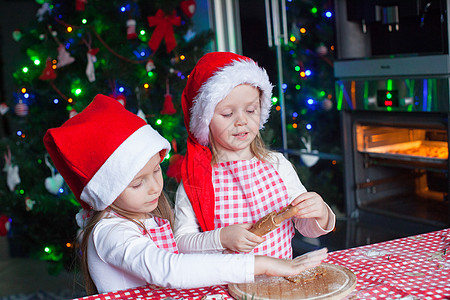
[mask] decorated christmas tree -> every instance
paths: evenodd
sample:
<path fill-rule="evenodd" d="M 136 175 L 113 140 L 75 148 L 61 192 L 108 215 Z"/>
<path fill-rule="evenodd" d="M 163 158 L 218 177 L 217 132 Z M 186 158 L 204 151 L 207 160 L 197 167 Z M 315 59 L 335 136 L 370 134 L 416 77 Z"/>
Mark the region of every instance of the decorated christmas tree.
<path fill-rule="evenodd" d="M 185 146 L 186 134 L 179 100 L 189 74 L 198 59 L 203 55 L 212 35 L 210 31 L 195 32 L 192 18 L 196 10 L 196 0 L 148 1 L 132 0 L 128 1 L 78 0 L 74 1 L 54 0 L 40 0 L 35 20 L 31 20 L 29 27 L 14 30 L 13 37 L 23 48 L 22 60 L 13 74 L 17 90 L 1 107 L 4 136 L 0 141 L 0 148 L 4 156 L 4 170 L 0 178 L 5 188 L 0 189 L 0 213 L 5 221 L 1 225 L 8 234 L 12 256 L 29 256 L 50 261 L 51 270 L 56 272 L 64 267 L 70 269 L 75 251 L 74 240 L 78 229 L 74 217 L 80 207 L 47 155 L 42 140 L 47 129 L 59 126 L 65 121 L 85 108 L 98 93 L 114 97 L 129 110 L 142 117 L 172 143 L 171 156 L 162 165 L 171 177 L 166 178 L 166 185 L 177 186 L 178 145 Z"/>
<path fill-rule="evenodd" d="M 285 97 L 284 101 L 286 120 L 287 142 L 291 161 L 295 162 L 300 178 L 307 189 L 318 192 L 329 204 L 342 209 L 343 203 L 341 150 L 339 114 L 335 101 L 333 65 L 334 55 L 334 12 L 330 1 L 293 1 L 287 1 L 286 11 L 288 23 L 288 44 L 283 46 L 284 79 L 283 90 Z M 275 141 L 280 147 L 280 139 Z M 281 109 L 276 103 L 276 110 Z"/>
<path fill-rule="evenodd" d="M 270 148 L 287 153 L 289 159 L 295 166 L 302 182 L 308 190 L 319 192 L 328 204 L 343 211 L 343 176 L 339 113 L 335 99 L 335 85 L 333 64 L 334 60 L 334 8 L 330 0 L 285 0 L 285 19 L 283 15 L 283 5 L 279 5 L 279 13 L 275 12 L 273 6 L 249 0 L 240 0 L 239 5 L 243 54 L 253 58 L 266 68 L 274 86 L 273 110 L 262 134 L 264 141 Z M 280 48 L 276 45 L 274 20 L 278 20 L 281 33 L 286 33 L 279 36 Z M 280 54 L 282 63 L 277 62 Z M 266 14 L 270 19 L 267 25 Z M 272 31 L 266 32 L 267 27 Z M 286 130 L 284 135 L 283 124 Z M 268 40 L 272 41 L 270 46 Z"/>

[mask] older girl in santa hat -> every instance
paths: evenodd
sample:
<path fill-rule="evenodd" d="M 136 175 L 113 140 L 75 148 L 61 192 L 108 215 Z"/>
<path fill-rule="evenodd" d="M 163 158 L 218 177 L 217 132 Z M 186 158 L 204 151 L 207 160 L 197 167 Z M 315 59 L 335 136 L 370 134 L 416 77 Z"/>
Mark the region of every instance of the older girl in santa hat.
<path fill-rule="evenodd" d="M 190 288 L 235 282 L 252 282 L 255 275 L 262 274 L 283 276 L 297 274 L 308 268 L 318 265 L 326 256 L 326 249 L 312 252 L 296 260 L 282 260 L 259 256 L 196 254 L 179 254 L 171 231 L 172 210 L 163 193 L 163 181 L 160 163 L 170 149 L 170 144 L 142 119 L 128 111 L 116 100 L 99 94 L 86 109 L 67 121 L 62 126 L 48 130 L 44 138 L 44 143 L 56 167 L 63 177 L 84 209 L 77 217 L 80 226 L 84 227 L 81 246 L 84 275 L 87 293 L 101 293 L 151 284 L 163 287 Z"/>
<path fill-rule="evenodd" d="M 317 193 L 307 191 L 300 181 L 294 168 L 283 155 L 266 149 L 259 133 L 269 116 L 271 105 L 272 85 L 265 70 L 261 68 L 250 58 L 226 52 L 208 53 L 200 59 L 190 75 L 182 96 L 182 104 L 186 127 L 188 131 L 187 152 L 181 169 L 182 181 L 177 191 L 175 207 L 175 237 L 180 251 L 188 253 L 201 252 L 249 252 L 281 258 L 292 258 L 291 241 L 294 235 L 294 225 L 302 235 L 309 237 L 317 237 L 331 231 L 335 224 L 335 216 L 329 207 Z M 272 211 L 278 211 L 290 204 L 298 208 L 298 213 L 291 219 L 285 220 L 279 227 L 262 238 L 248 231 L 251 225 Z"/>

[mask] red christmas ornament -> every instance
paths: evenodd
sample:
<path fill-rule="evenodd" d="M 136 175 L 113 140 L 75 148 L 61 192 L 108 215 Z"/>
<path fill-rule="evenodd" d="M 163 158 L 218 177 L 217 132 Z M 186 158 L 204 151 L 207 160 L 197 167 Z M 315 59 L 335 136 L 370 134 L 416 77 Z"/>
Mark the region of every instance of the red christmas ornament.
<path fill-rule="evenodd" d="M 6 236 L 10 228 L 11 219 L 4 215 L 1 215 L 0 218 L 0 236 Z"/>
<path fill-rule="evenodd" d="M 170 53 L 177 45 L 173 29 L 173 26 L 179 26 L 181 23 L 181 17 L 177 16 L 175 11 L 173 11 L 172 15 L 166 15 L 162 9 L 159 9 L 154 16 L 148 17 L 148 22 L 150 27 L 156 27 L 148 43 L 150 49 L 154 52 L 158 49 L 163 38 L 165 40 L 166 48 L 167 53 Z"/>
<path fill-rule="evenodd" d="M 166 115 L 172 115 L 176 113 L 176 111 L 173 104 L 172 98 L 173 98 L 171 94 L 170 93 L 169 82 L 167 78 L 166 81 L 166 89 L 165 100 L 163 106 L 163 108 L 160 113 Z"/>
<path fill-rule="evenodd" d="M 127 29 L 127 39 L 133 39 L 137 38 L 136 27 L 136 20 L 132 19 L 128 19 L 126 23 Z"/>
<path fill-rule="evenodd" d="M 170 94 L 165 94 L 165 99 L 164 103 L 163 108 L 160 113 L 166 115 L 172 115 L 176 113 L 176 111 L 173 104 L 172 99 L 172 95 Z"/>
<path fill-rule="evenodd" d="M 194 15 L 196 8 L 196 4 L 195 0 L 185 0 L 180 3 L 180 7 L 182 11 L 188 18 L 192 18 L 193 14 Z"/>
<path fill-rule="evenodd" d="M 169 165 L 167 169 L 166 174 L 168 177 L 175 178 L 178 184 L 179 183 L 181 182 L 181 169 L 184 156 L 179 154 L 175 154 L 173 155 L 172 155 L 169 161 Z"/>
<path fill-rule="evenodd" d="M 90 55 L 96 56 L 99 51 L 99 48 L 91 48 L 93 49 L 89 49 L 88 52 Z"/>
<path fill-rule="evenodd" d="M 87 0 L 76 0 L 76 11 L 84 11 L 85 9 L 85 5 L 87 2 Z"/>
<path fill-rule="evenodd" d="M 56 78 L 57 77 L 55 72 L 53 68 L 52 67 L 52 63 L 50 59 L 47 59 L 45 68 L 44 69 L 42 73 L 39 77 L 40 80 L 51 80 Z"/>
<path fill-rule="evenodd" d="M 172 139 L 171 143 L 173 151 L 176 153 L 177 151 L 177 146 L 176 139 Z"/>

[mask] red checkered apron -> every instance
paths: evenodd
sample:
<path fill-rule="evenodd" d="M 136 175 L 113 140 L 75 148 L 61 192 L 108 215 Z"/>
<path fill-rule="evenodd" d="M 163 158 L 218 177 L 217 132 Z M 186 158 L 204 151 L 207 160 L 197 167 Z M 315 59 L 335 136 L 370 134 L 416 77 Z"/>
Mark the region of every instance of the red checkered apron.
<path fill-rule="evenodd" d="M 148 234 L 157 246 L 158 248 L 166 250 L 173 253 L 179 253 L 169 221 L 165 219 L 157 218 L 159 217 L 153 217 L 159 227 L 147 229 Z"/>
<path fill-rule="evenodd" d="M 254 223 L 267 214 L 273 211 L 278 211 L 289 204 L 287 190 L 280 176 L 273 166 L 270 164 L 259 161 L 244 160 L 242 161 L 235 161 L 216 164 L 213 169 L 213 183 L 215 195 L 215 228 L 220 228 L 233 224 L 250 223 Z M 291 241 L 295 233 L 293 225 L 291 220 L 285 220 L 277 229 L 266 235 L 266 241 L 254 248 L 251 253 L 281 258 L 292 258 L 292 252 Z"/>

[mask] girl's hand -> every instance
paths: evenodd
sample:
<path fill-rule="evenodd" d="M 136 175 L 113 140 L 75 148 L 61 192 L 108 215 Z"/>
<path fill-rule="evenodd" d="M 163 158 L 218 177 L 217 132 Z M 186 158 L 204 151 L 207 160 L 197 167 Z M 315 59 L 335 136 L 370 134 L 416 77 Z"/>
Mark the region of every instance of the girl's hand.
<path fill-rule="evenodd" d="M 322 249 L 310 252 L 292 259 L 281 259 L 265 256 L 255 256 L 255 275 L 280 276 L 291 276 L 296 275 L 308 269 L 318 266 L 323 260 L 327 258 L 328 254 L 326 248 L 322 248 Z"/>
<path fill-rule="evenodd" d="M 327 228 L 329 215 L 327 206 L 320 195 L 314 192 L 305 192 L 292 201 L 291 205 L 295 206 L 299 209 L 297 213 L 294 217 L 299 218 L 315 218 L 322 228 Z"/>
<path fill-rule="evenodd" d="M 230 225 L 221 229 L 220 234 L 220 240 L 223 247 L 231 251 L 244 252 L 249 252 L 253 250 L 256 246 L 265 241 L 265 238 L 256 235 L 247 230 L 251 228 L 252 224 L 249 223 L 245 224 L 236 224 Z"/>

